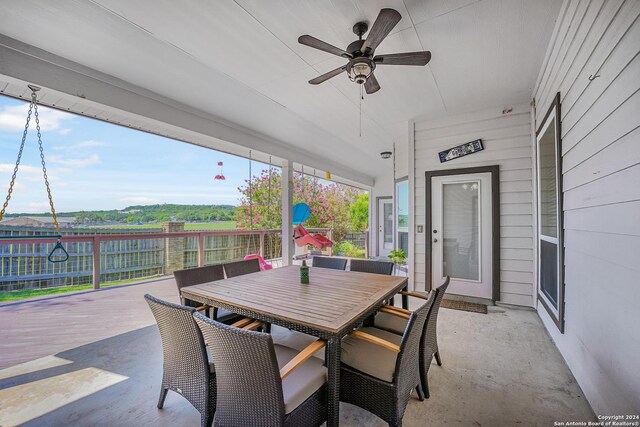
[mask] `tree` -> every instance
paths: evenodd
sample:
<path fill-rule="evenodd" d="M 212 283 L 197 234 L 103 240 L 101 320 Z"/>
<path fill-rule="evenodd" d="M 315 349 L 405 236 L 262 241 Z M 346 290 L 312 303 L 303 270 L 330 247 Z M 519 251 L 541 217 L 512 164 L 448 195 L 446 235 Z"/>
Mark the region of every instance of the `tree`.
<path fill-rule="evenodd" d="M 364 231 L 368 229 L 369 207 L 369 194 L 364 192 L 358 195 L 355 200 L 350 207 L 350 216 L 351 226 L 353 230 Z"/>
<path fill-rule="evenodd" d="M 305 203 L 310 207 L 311 215 L 305 222 L 306 228 L 331 228 L 333 232 L 333 239 L 340 242 L 351 227 L 351 214 L 350 207 L 362 192 L 354 188 L 335 183 L 323 184 L 313 177 L 296 173 L 293 177 L 293 203 Z M 270 171 L 264 169 L 258 176 L 254 176 L 238 189 L 242 195 L 239 206 L 236 210 L 236 220 L 239 228 L 250 229 L 276 229 L 281 227 L 281 197 L 282 179 L 280 170 L 275 168 Z M 368 210 L 368 201 L 366 205 Z"/>

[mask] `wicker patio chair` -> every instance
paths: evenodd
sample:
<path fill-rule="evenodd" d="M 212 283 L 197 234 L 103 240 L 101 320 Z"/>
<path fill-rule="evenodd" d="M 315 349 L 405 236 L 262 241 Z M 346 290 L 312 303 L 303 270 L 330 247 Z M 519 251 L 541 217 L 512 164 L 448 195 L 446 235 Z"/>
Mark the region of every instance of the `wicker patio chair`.
<path fill-rule="evenodd" d="M 276 426 L 318 426 L 325 422 L 327 417 L 326 394 L 326 384 L 327 371 L 321 360 L 311 356 L 324 347 L 325 341 L 317 340 L 301 352 L 273 343 L 272 336 L 268 334 L 236 328 L 215 321 L 197 313 L 193 316 L 208 342 L 215 342 L 211 349 L 216 362 L 218 398 L 214 425 L 218 427 L 235 426 L 269 427 Z"/>
<path fill-rule="evenodd" d="M 220 264 L 174 271 L 174 277 L 179 293 L 183 287 L 195 285 L 224 279 L 224 274 L 223 265 Z M 238 320 L 242 317 L 226 310 L 210 307 L 209 310 L 212 318 L 227 323 L 231 323 Z M 180 294 L 181 303 L 186 306 L 193 307 L 200 307 L 200 303 L 185 298 Z"/>
<path fill-rule="evenodd" d="M 394 265 L 392 262 L 352 259 L 350 262 L 350 271 L 366 272 L 371 273 L 388 275 L 392 274 Z"/>
<path fill-rule="evenodd" d="M 327 268 L 329 269 L 344 270 L 346 269 L 347 259 L 345 258 L 340 258 L 317 256 L 313 256 L 313 267 Z"/>
<path fill-rule="evenodd" d="M 404 336 L 372 327 L 359 328 L 343 339 L 342 346 L 340 384 L 340 400 L 360 407 L 371 412 L 384 420 L 392 427 L 402 426 L 402 419 L 412 391 L 415 387 L 419 400 L 424 400 L 421 384 L 419 363 L 420 341 L 426 319 L 433 302 L 433 296 L 409 316 Z"/>
<path fill-rule="evenodd" d="M 438 365 L 442 366 L 441 358 L 438 346 L 437 337 L 437 319 L 441 302 L 449 284 L 450 279 L 447 277 L 444 283 L 432 292 L 434 302 L 428 314 L 421 340 L 420 355 L 421 383 L 426 397 L 429 398 L 430 395 L 428 383 L 428 372 L 434 356 Z M 404 333 L 407 323 L 407 311 L 396 307 L 385 307 L 374 317 L 374 327 L 395 333 L 400 335 Z M 408 296 L 424 299 L 431 298 L 422 294 L 412 293 L 407 293 Z"/>
<path fill-rule="evenodd" d="M 224 264 L 224 269 L 227 277 L 229 278 L 251 273 L 259 272 L 261 271 L 259 261 L 258 259 L 252 259 L 248 260 L 245 260 L 234 262 Z"/>
<path fill-rule="evenodd" d="M 161 410 L 169 390 L 177 392 L 189 401 L 201 413 L 201 427 L 207 427 L 211 425 L 216 408 L 216 376 L 214 366 L 210 361 L 202 334 L 193 317 L 196 308 L 169 303 L 146 294 L 145 298 L 156 320 L 160 333 L 163 349 L 163 374 L 159 399 L 157 406 Z"/>

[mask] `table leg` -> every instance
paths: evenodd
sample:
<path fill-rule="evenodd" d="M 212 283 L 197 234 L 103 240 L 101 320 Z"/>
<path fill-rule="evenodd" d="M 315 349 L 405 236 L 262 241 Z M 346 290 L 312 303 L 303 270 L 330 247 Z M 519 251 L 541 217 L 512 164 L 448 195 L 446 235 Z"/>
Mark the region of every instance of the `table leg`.
<path fill-rule="evenodd" d="M 328 412 L 327 427 L 338 427 L 340 418 L 339 411 L 340 399 L 339 401 L 340 381 L 340 360 L 341 340 L 337 336 L 328 340 L 327 344 L 326 359 L 326 364 L 328 371 L 327 396 Z"/>
<path fill-rule="evenodd" d="M 402 297 L 402 308 L 406 310 L 410 309 L 409 308 L 408 296 L 403 294 Z M 408 286 L 403 287 L 403 291 L 408 292 Z"/>

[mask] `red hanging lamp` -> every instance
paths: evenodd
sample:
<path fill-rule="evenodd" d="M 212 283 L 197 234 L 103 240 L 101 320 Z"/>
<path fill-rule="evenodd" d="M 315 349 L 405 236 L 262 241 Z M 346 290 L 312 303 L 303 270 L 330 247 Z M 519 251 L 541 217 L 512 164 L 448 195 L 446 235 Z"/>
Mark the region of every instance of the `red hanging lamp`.
<path fill-rule="evenodd" d="M 226 180 L 226 179 L 223 173 L 223 163 L 222 161 L 218 161 L 217 164 L 219 168 L 219 172 L 216 176 L 215 174 L 214 180 Z"/>

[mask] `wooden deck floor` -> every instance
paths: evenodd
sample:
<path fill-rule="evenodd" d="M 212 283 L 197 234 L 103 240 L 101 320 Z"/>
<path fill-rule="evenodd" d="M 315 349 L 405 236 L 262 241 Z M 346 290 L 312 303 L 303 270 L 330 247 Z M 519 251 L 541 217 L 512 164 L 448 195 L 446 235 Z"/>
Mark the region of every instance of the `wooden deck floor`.
<path fill-rule="evenodd" d="M 155 324 L 154 319 L 143 298 L 145 292 L 172 302 L 179 302 L 176 285 L 172 278 L 129 285 L 105 288 L 97 291 L 85 291 L 72 294 L 57 295 L 32 301 L 13 302 L 0 305 L 0 369 L 95 342 Z"/>
<path fill-rule="evenodd" d="M 142 297 L 146 292 L 176 302 L 175 284 L 171 279 L 0 307 L 0 361 L 5 368 L 0 370 L 0 426 L 144 426 L 148 425 L 199 426 L 199 413 L 177 394 L 169 393 L 163 411 L 156 408 L 162 365 L 161 341 L 152 316 Z M 487 315 L 442 309 L 439 320 L 440 348 L 445 366 L 433 366 L 430 372 L 431 398 L 424 402 L 411 398 L 404 420 L 404 426 L 444 425 L 475 426 L 524 426 L 553 425 L 554 421 L 594 421 L 594 416 L 577 383 L 533 311 L 491 307 Z M 341 404 L 341 426 L 385 426 L 380 419 L 351 405 Z M 312 338 L 274 326 L 274 340 L 298 348 L 304 347 Z"/>

